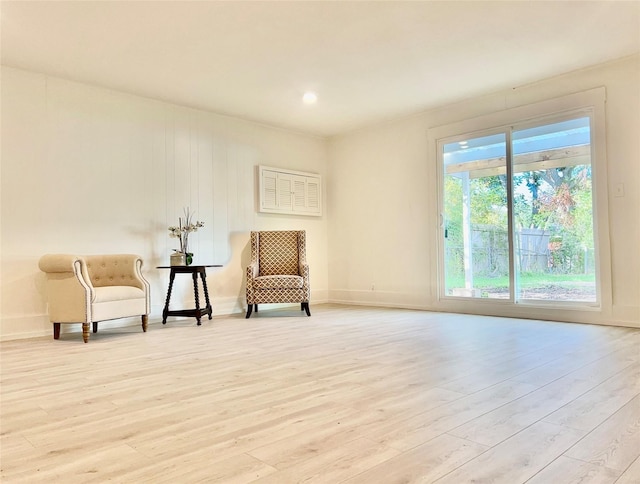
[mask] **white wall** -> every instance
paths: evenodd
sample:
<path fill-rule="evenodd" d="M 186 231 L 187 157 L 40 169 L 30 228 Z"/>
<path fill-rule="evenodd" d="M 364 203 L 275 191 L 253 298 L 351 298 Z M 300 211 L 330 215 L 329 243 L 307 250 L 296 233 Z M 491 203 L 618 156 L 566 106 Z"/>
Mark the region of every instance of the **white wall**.
<path fill-rule="evenodd" d="M 177 240 L 169 238 L 167 227 L 175 224 L 185 205 L 196 211 L 196 218 L 205 222 L 205 227 L 191 236 L 191 247 L 199 262 L 225 264 L 223 269 L 209 269 L 208 283 L 216 314 L 244 311 L 244 268 L 248 262 L 248 243 L 250 230 L 279 229 L 306 229 L 307 250 L 311 271 L 312 303 L 327 300 L 327 217 L 287 216 L 257 213 L 255 167 L 261 164 L 326 175 L 327 146 L 325 140 L 205 112 L 16 69 L 2 67 L 1 232 L 0 339 L 50 334 L 51 326 L 47 319 L 44 276 L 37 267 L 39 257 L 46 253 L 139 253 L 145 260 L 144 272 L 152 286 L 152 323 L 159 320 L 166 293 L 168 271 L 154 269 L 158 265 L 166 265 Z M 193 302 L 193 291 L 189 277 L 177 282 L 173 301 Z"/>
<path fill-rule="evenodd" d="M 631 325 L 640 327 L 640 142 L 640 56 L 626 59 L 449 106 L 333 138 L 330 142 L 328 195 L 330 301 L 435 309 L 446 309 L 437 298 L 436 253 L 437 227 L 435 154 L 428 149 L 428 129 L 601 86 L 606 87 L 606 102 L 609 228 L 612 283 L 603 290 L 610 292 L 612 303 L 598 312 L 520 309 L 483 306 L 475 302 L 458 305 L 455 310 L 512 316 Z M 624 182 L 625 197 L 614 197 L 613 187 Z"/>
<path fill-rule="evenodd" d="M 50 334 L 51 328 L 46 316 L 44 276 L 36 266 L 41 254 L 58 252 L 75 253 L 135 252 L 145 257 L 145 273 L 152 285 L 152 322 L 158 322 L 164 301 L 168 273 L 154 268 L 167 262 L 176 239 L 169 239 L 166 227 L 174 222 L 188 204 L 207 225 L 193 236 L 193 249 L 200 261 L 224 264 L 224 268 L 211 270 L 208 279 L 216 314 L 244 311 L 244 269 L 248 256 L 249 230 L 301 228 L 307 230 L 308 256 L 312 269 L 312 302 L 330 301 L 437 309 L 435 232 L 437 228 L 434 166 L 427 140 L 427 129 L 599 86 L 607 87 L 607 144 L 612 282 L 610 289 L 613 306 L 599 313 L 506 311 L 507 315 L 640 326 L 640 141 L 640 56 L 445 107 L 326 140 L 258 125 L 253 123 L 12 68 L 2 67 L 1 150 L 0 340 Z M 257 213 L 254 168 L 259 164 L 319 173 L 324 176 L 326 209 L 322 218 Z M 190 281 L 181 281 L 176 292 L 187 305 L 192 299 Z M 625 197 L 613 197 L 613 186 L 625 183 Z M 460 306 L 461 311 L 478 309 Z"/>

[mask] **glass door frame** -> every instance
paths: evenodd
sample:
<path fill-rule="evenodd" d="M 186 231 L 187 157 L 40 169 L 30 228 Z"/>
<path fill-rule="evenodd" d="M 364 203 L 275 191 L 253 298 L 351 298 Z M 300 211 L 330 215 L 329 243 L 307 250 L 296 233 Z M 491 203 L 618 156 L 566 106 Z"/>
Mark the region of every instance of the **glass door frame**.
<path fill-rule="evenodd" d="M 460 134 L 450 137 L 437 139 L 438 161 L 438 211 L 439 215 L 438 240 L 438 293 L 440 299 L 480 300 L 485 301 L 487 299 L 450 295 L 446 295 L 445 248 L 445 213 L 444 200 L 445 190 L 444 186 L 445 168 L 443 157 L 444 146 L 446 145 L 474 139 L 499 135 L 504 135 L 505 149 L 505 167 L 507 178 L 507 205 L 511 206 L 510 186 L 511 180 L 509 175 L 511 171 L 509 164 L 511 153 L 510 140 L 511 142 L 510 126 L 502 126 L 489 129 Z M 507 210 L 507 218 L 509 285 L 509 298 L 499 300 L 503 303 L 508 302 L 514 303 L 514 292 L 513 269 L 514 263 L 512 241 L 512 235 L 513 226 L 511 218 L 511 210 Z M 496 302 L 497 299 L 490 299 Z"/>

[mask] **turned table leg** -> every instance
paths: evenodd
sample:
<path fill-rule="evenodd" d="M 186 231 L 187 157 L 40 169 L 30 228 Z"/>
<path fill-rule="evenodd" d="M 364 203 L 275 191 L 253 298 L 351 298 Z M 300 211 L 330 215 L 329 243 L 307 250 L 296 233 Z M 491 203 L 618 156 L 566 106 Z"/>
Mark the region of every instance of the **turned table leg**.
<path fill-rule="evenodd" d="M 162 324 L 166 324 L 166 322 L 169 310 L 169 306 L 170 298 L 175 277 L 175 272 L 173 268 L 172 269 L 170 273 L 170 277 L 168 289 L 165 304 L 162 315 Z"/>
<path fill-rule="evenodd" d="M 195 302 L 195 316 L 197 321 L 197 325 L 200 326 L 201 324 L 201 318 L 199 302 L 198 279 L 198 273 L 193 271 L 192 275 L 194 292 Z"/>
<path fill-rule="evenodd" d="M 212 319 L 212 305 L 211 307 L 208 291 L 206 279 L 206 274 L 204 268 L 200 274 L 202 282 L 206 305 L 205 308 L 207 311 L 209 321 L 210 320 Z"/>

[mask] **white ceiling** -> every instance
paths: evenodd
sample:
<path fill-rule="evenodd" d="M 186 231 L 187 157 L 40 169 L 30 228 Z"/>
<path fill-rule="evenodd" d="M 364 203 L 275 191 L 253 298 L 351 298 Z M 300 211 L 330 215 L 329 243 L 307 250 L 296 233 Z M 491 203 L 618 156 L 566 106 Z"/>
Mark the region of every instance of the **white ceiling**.
<path fill-rule="evenodd" d="M 640 52 L 640 1 L 497 2 L 477 1 L 372 2 L 196 1 L 1 1 L 1 51 L 3 64 L 35 71 L 322 136 L 330 136 L 370 124 L 527 83 Z M 317 105 L 304 105 L 300 99 L 307 89 L 318 93 Z"/>

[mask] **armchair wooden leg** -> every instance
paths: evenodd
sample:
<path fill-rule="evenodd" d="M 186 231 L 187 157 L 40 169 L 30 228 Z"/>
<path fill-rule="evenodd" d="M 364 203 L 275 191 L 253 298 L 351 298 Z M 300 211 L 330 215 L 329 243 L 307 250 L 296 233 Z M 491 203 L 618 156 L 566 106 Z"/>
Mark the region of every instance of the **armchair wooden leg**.
<path fill-rule="evenodd" d="M 85 343 L 87 343 L 89 339 L 90 335 L 90 324 L 88 323 L 82 323 L 83 339 Z"/>
<path fill-rule="evenodd" d="M 255 312 L 257 313 L 258 311 L 258 304 L 255 304 L 254 307 Z"/>
<path fill-rule="evenodd" d="M 93 333 L 97 333 L 98 329 L 98 323 L 96 322 L 91 323 L 93 324 Z"/>
<path fill-rule="evenodd" d="M 249 304 L 248 304 L 246 316 L 246 319 L 250 318 L 253 309 L 253 305 Z"/>
<path fill-rule="evenodd" d="M 55 340 L 59 339 L 60 335 L 61 323 L 53 323 L 53 336 Z"/>
<path fill-rule="evenodd" d="M 145 332 L 147 331 L 148 319 L 148 315 L 142 315 L 141 320 L 142 318 L 142 326 L 143 332 Z"/>
<path fill-rule="evenodd" d="M 304 309 L 307 315 L 308 316 L 312 315 L 310 313 L 309 303 L 307 302 L 303 302 L 302 304 L 301 302 L 302 308 L 303 309 Z"/>

